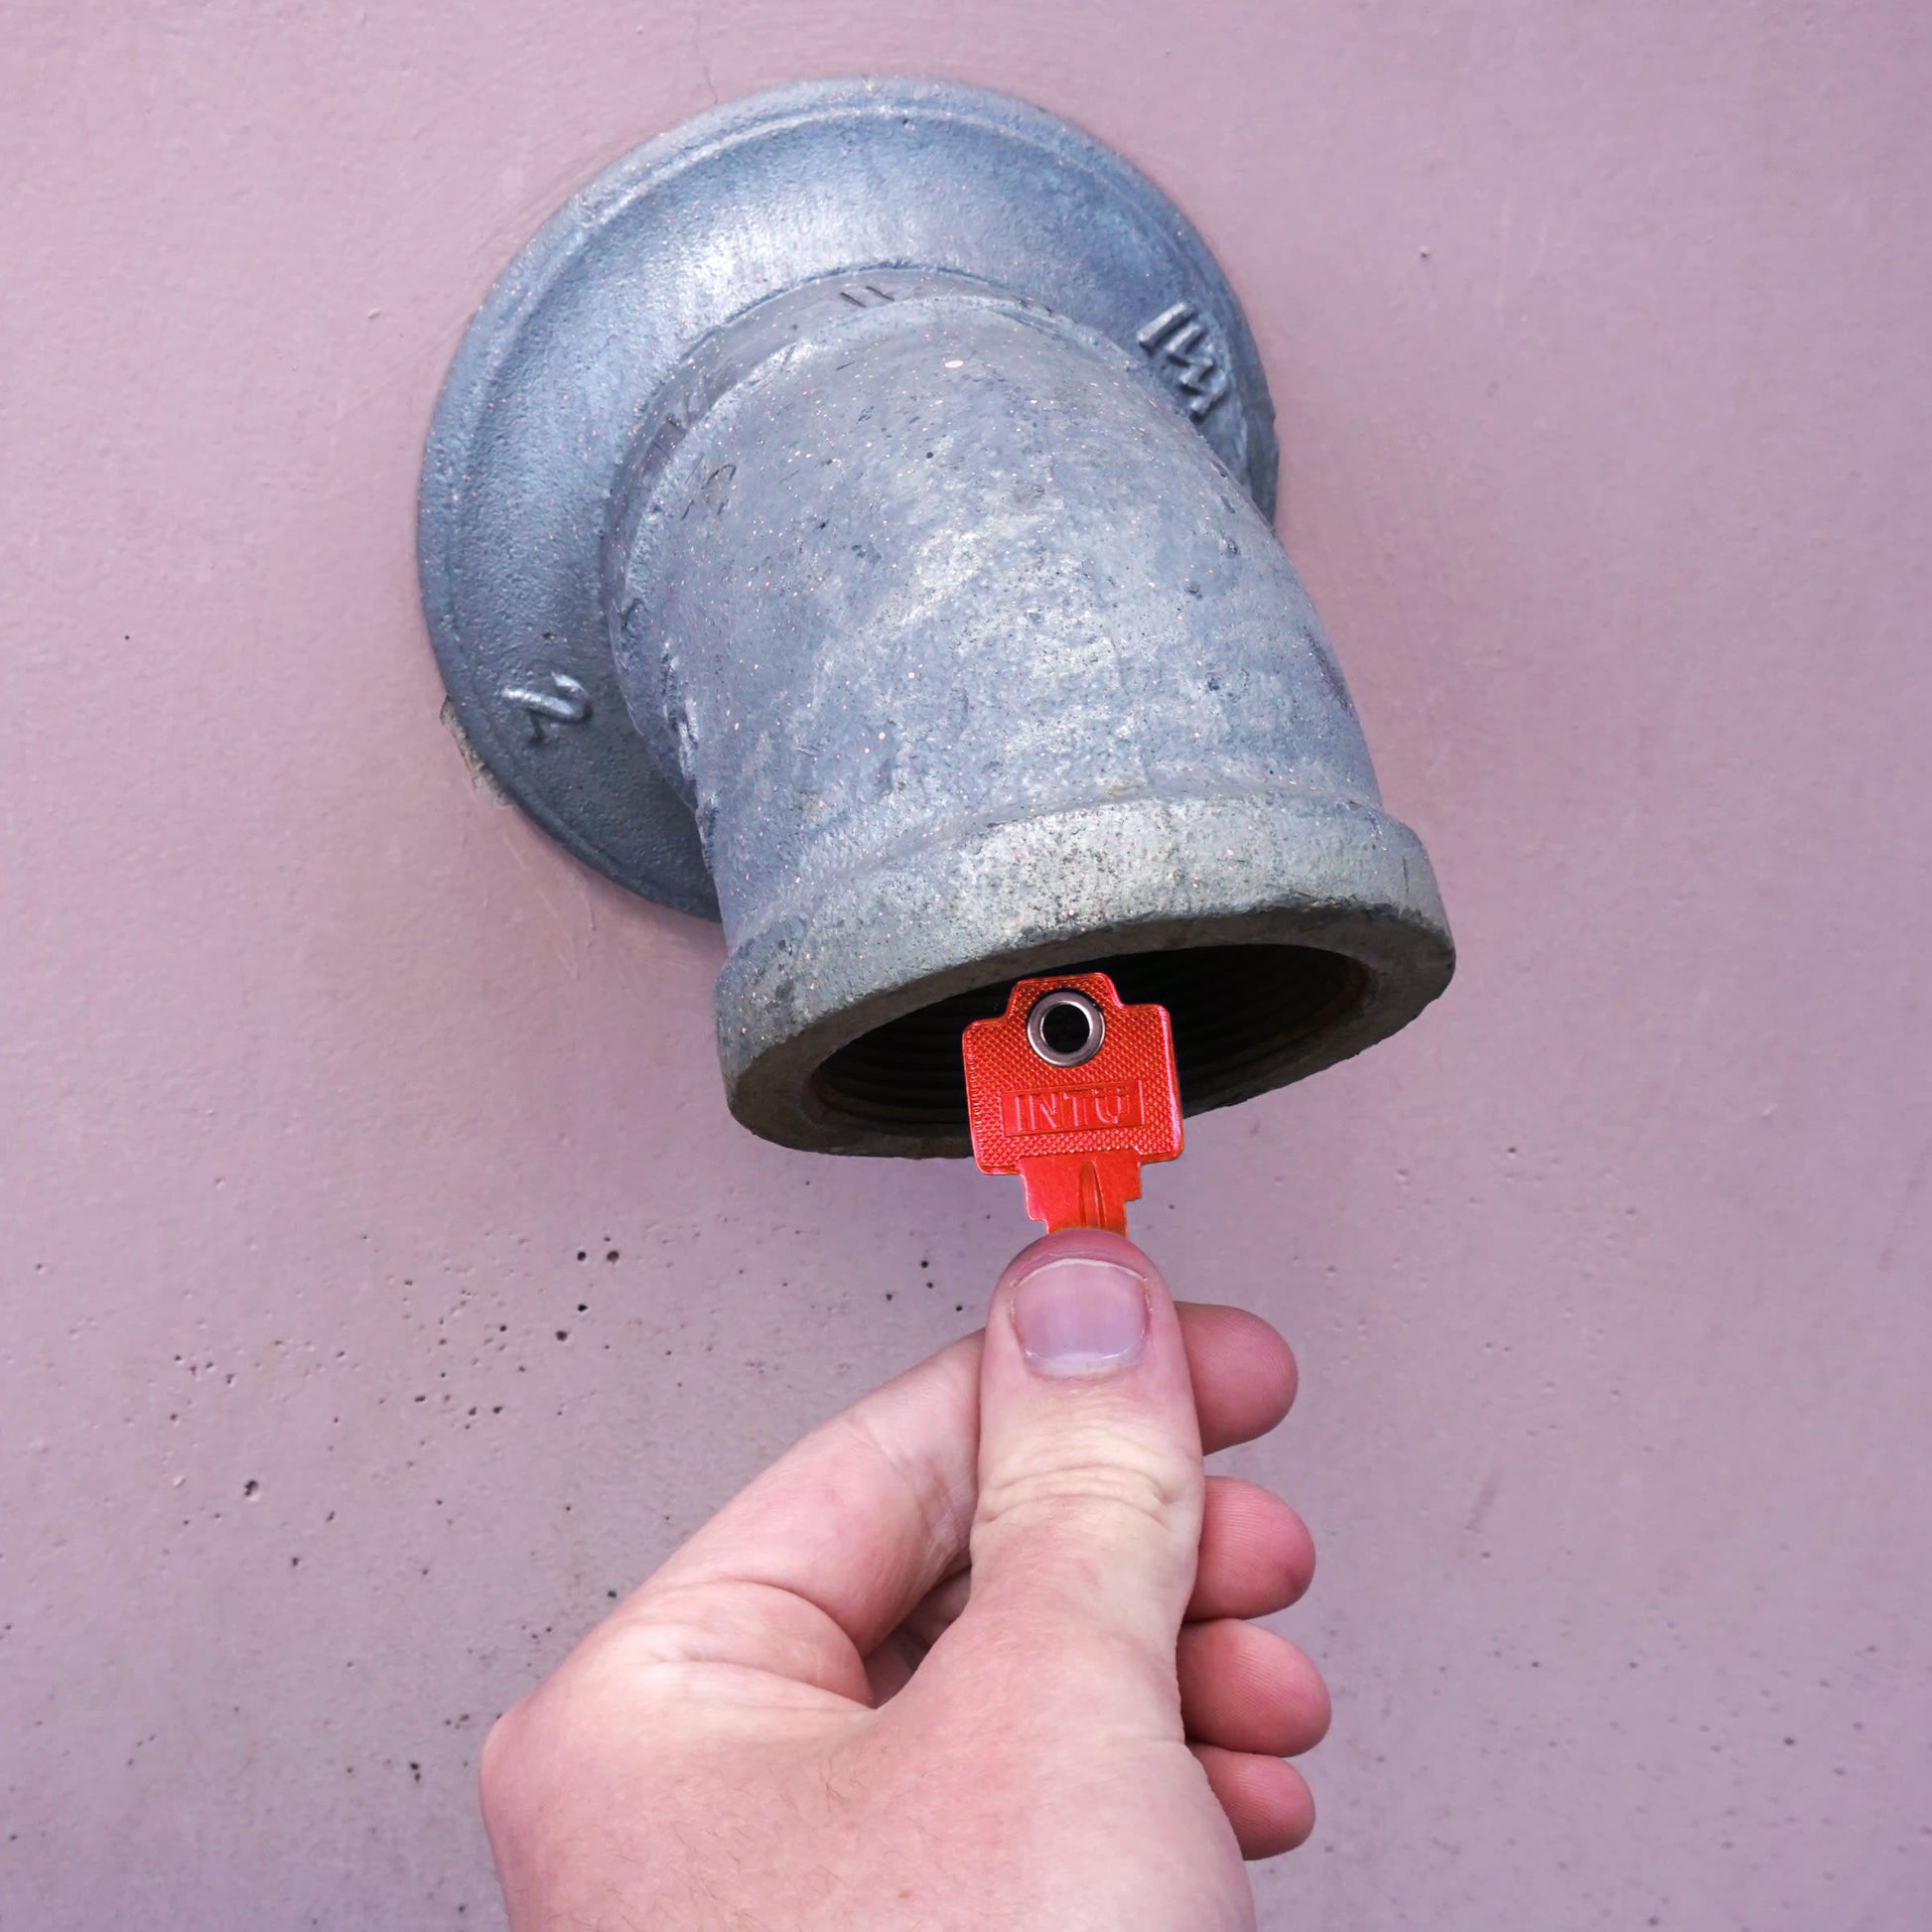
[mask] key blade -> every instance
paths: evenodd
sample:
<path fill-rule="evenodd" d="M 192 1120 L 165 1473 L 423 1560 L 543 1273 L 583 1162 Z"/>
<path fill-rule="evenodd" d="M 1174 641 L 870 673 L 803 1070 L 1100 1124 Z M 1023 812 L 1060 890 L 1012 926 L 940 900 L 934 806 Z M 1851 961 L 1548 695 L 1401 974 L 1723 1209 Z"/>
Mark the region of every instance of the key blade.
<path fill-rule="evenodd" d="M 1108 1229 L 1123 1236 L 1127 1233 L 1126 1204 L 1141 1196 L 1141 1158 L 1130 1151 L 1021 1157 L 1020 1166 L 1028 1216 L 1043 1223 L 1049 1233 L 1080 1226 Z"/>

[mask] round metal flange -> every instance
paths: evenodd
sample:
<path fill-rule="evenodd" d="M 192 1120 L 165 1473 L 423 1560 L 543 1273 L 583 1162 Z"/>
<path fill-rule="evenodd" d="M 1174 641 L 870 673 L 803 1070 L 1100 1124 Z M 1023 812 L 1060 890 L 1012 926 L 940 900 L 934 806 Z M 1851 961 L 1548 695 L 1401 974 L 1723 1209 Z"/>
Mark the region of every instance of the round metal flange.
<path fill-rule="evenodd" d="M 477 753 L 515 799 L 579 858 L 633 891 L 680 909 L 715 916 L 715 900 L 691 813 L 664 781 L 625 710 L 613 665 L 601 571 L 615 484 L 659 392 L 709 334 L 766 299 L 826 277 L 849 277 L 853 303 L 868 303 L 867 272 L 911 269 L 963 275 L 1014 293 L 1107 336 L 1148 365 L 1266 515 L 1273 511 L 1277 455 L 1265 376 L 1240 308 L 1200 237 L 1170 201 L 1119 157 L 1059 119 L 1001 95 L 941 82 L 852 79 L 779 88 L 703 114 L 619 161 L 565 206 L 510 265 L 472 324 L 445 383 L 429 438 L 420 501 L 419 556 L 430 634 L 460 722 Z"/>

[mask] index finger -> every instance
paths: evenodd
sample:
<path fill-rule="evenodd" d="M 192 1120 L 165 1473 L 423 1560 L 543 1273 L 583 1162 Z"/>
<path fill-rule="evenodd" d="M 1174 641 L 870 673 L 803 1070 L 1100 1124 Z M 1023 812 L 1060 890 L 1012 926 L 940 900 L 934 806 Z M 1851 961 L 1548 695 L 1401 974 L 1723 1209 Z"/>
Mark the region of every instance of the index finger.
<path fill-rule="evenodd" d="M 1181 1330 L 1191 1374 L 1204 1453 L 1264 1436 L 1283 1420 L 1295 1400 L 1299 1380 L 1296 1360 L 1284 1337 L 1261 1316 L 1227 1305 L 1178 1304 Z"/>

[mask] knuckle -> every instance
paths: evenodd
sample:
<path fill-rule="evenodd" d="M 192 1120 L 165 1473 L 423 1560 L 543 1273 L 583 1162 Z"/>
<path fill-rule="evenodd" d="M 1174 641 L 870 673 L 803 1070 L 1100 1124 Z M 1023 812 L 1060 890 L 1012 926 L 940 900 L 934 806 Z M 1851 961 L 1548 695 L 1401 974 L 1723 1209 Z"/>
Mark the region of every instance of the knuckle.
<path fill-rule="evenodd" d="M 1127 1528 L 1150 1527 L 1166 1531 L 1191 1522 L 1198 1515 L 1200 1484 L 1199 1466 L 1159 1443 L 1127 1441 L 1094 1433 L 1045 1444 L 1024 1457 L 989 1471 L 983 1480 L 974 1524 L 977 1533 L 1002 1532 L 1035 1524 L 1062 1524 L 1072 1518 L 1088 1523 L 1115 1520 Z"/>
<path fill-rule="evenodd" d="M 494 1831 L 513 1823 L 523 1808 L 527 1790 L 526 1770 L 530 1759 L 530 1722 L 527 1699 L 502 1714 L 489 1728 L 481 1751 L 478 1768 L 479 1798 L 486 1824 Z"/>
<path fill-rule="evenodd" d="M 492 1831 L 514 1831 L 520 1823 L 539 1814 L 560 1783 L 568 1783 L 572 1766 L 597 1749 L 599 1725 L 593 1700 L 587 1700 L 582 1668 L 572 1662 L 503 1713 L 486 1733 L 478 1762 L 479 1797 L 485 1822 Z"/>

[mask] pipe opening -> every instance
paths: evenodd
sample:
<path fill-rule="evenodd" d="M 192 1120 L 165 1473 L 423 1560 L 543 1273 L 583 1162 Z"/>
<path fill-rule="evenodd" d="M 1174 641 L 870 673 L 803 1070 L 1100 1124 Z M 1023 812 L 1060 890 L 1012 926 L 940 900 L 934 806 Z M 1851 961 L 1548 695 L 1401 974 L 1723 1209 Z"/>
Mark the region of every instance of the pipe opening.
<path fill-rule="evenodd" d="M 1052 968 L 1069 973 L 1102 971 L 1111 977 L 1124 1004 L 1161 1003 L 1171 1012 L 1184 1112 L 1198 1112 L 1256 1091 L 1256 1075 L 1309 1037 L 1350 1015 L 1368 993 L 1369 976 L 1354 959 L 1315 948 L 1274 944 L 1235 944 L 1134 954 Z M 959 1038 L 967 1024 L 1004 1013 L 1013 980 L 1006 979 L 941 1000 L 876 1029 L 831 1054 L 812 1077 L 818 1103 L 856 1123 L 881 1130 L 965 1132 L 969 1121 Z"/>

